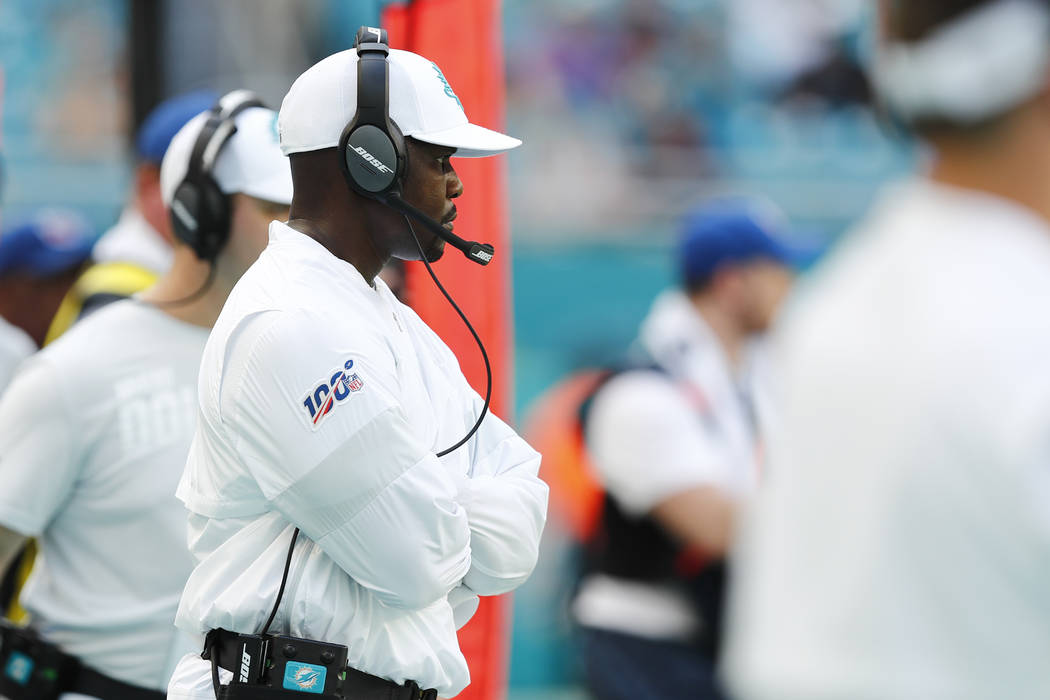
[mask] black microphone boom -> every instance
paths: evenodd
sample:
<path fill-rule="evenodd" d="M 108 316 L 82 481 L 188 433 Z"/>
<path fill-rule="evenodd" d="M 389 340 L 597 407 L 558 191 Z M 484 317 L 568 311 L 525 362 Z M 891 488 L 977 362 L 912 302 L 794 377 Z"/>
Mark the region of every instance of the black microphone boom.
<path fill-rule="evenodd" d="M 428 228 L 431 232 L 462 252 L 470 260 L 481 265 L 487 265 L 494 256 L 494 247 L 490 244 L 464 240 L 447 229 L 438 222 L 396 195 L 391 194 L 384 197 L 380 200 L 396 210 L 415 219 Z"/>

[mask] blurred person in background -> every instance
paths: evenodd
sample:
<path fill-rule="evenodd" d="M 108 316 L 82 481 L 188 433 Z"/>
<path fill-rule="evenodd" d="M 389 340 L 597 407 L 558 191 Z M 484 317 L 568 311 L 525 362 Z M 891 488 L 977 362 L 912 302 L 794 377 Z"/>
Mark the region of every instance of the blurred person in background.
<path fill-rule="evenodd" d="M 786 316 L 774 342 L 780 424 L 770 440 L 770 468 L 752 518 L 744 519 L 734 581 L 725 670 L 734 694 L 745 700 L 900 699 L 949 700 L 1050 698 L 1050 415 L 1050 4 L 1044 0 L 931 0 L 919 3 L 880 2 L 880 35 L 872 78 L 884 105 L 930 147 L 930 164 L 908 181 L 892 186 L 825 265 Z"/>
<path fill-rule="evenodd" d="M 0 663 L 0 693 L 14 700 L 66 696 L 109 700 L 161 698 L 176 660 L 196 645 L 172 626 L 178 601 L 193 561 L 186 545 L 186 514 L 175 495 L 195 426 L 197 374 L 205 341 L 233 285 L 264 248 L 271 219 L 286 218 L 292 191 L 290 168 L 278 145 L 274 110 L 265 109 L 250 93 L 239 90 L 188 122 L 173 138 L 160 170 L 160 192 L 175 232 L 172 267 L 150 289 L 97 311 L 23 365 L 0 405 L 0 563 L 6 564 L 27 536 L 38 537 L 41 555 L 21 598 L 32 619 L 28 631 L 6 626 Z"/>
<path fill-rule="evenodd" d="M 109 302 L 129 296 L 152 285 L 172 264 L 172 234 L 167 212 L 161 197 L 160 175 L 162 159 L 173 137 L 190 119 L 211 107 L 219 97 L 214 92 L 202 90 L 183 94 L 164 101 L 150 112 L 137 133 L 135 141 L 137 160 L 133 174 L 132 191 L 117 223 L 100 237 L 92 251 L 93 264 L 85 271 L 62 302 L 48 331 L 45 342 L 49 343 L 61 335 L 77 320 Z"/>
<path fill-rule="evenodd" d="M 103 234 L 91 251 L 91 263 L 76 274 L 57 304 L 41 304 L 34 307 L 43 319 L 43 310 L 47 311 L 45 332 L 37 347 L 48 344 L 60 336 L 78 319 L 108 303 L 142 290 L 152 284 L 171 264 L 171 234 L 159 187 L 161 160 L 174 134 L 192 117 L 214 104 L 217 94 L 200 91 L 173 98 L 161 104 L 150 113 L 137 134 L 136 149 L 138 157 L 131 196 L 116 225 Z M 36 552 L 34 541 L 29 541 L 25 549 L 4 569 L 0 586 L 0 605 L 12 619 L 22 620 L 26 613 L 17 603 L 18 592 L 30 573 Z"/>
<path fill-rule="evenodd" d="M 118 222 L 96 241 L 91 251 L 91 264 L 79 271 L 58 304 L 40 304 L 33 308 L 48 312 L 46 333 L 38 343 L 39 347 L 54 341 L 78 319 L 112 301 L 126 297 L 151 285 L 170 267 L 172 260 L 172 233 L 160 191 L 160 172 L 163 156 L 175 133 L 193 117 L 213 105 L 219 96 L 209 91 L 195 91 L 168 99 L 153 109 L 144 121 L 136 136 L 137 163 L 134 170 L 132 192 Z M 21 620 L 26 612 L 18 605 L 17 594 L 29 575 L 35 555 L 35 543 L 30 540 L 25 550 L 4 570 L 0 592 L 0 603 L 12 619 Z"/>
<path fill-rule="evenodd" d="M 573 614 L 582 631 L 587 686 L 598 699 L 723 698 L 714 677 L 720 631 L 725 556 L 731 544 L 738 503 L 757 483 L 759 430 L 754 418 L 750 367 L 754 343 L 769 326 L 792 280 L 795 255 L 778 240 L 780 219 L 757 202 L 723 199 L 693 212 L 685 220 L 676 258 L 682 286 L 659 296 L 641 326 L 630 368 L 610 373 L 581 410 L 589 462 L 605 493 L 600 523 L 586 546 L 585 572 L 573 604 Z"/>
<path fill-rule="evenodd" d="M 71 211 L 52 209 L 41 211 L 25 221 L 14 223 L 0 234 L 0 395 L 10 381 L 20 363 L 42 346 L 49 325 L 60 302 L 79 275 L 90 254 L 94 238 L 87 223 L 78 215 Z"/>

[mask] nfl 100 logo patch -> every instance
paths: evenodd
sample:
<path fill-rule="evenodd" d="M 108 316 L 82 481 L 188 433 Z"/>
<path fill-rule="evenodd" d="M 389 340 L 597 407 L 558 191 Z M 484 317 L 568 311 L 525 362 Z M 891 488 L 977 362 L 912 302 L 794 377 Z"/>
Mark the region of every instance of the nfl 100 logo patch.
<path fill-rule="evenodd" d="M 330 414 L 336 406 L 347 400 L 350 396 L 361 391 L 364 387 L 365 383 L 358 373 L 353 371 L 354 365 L 354 359 L 347 359 L 341 368 L 334 370 L 328 378 L 317 383 L 315 387 L 304 396 L 301 404 L 305 409 L 311 427 L 315 430 L 320 426 L 326 416 Z"/>

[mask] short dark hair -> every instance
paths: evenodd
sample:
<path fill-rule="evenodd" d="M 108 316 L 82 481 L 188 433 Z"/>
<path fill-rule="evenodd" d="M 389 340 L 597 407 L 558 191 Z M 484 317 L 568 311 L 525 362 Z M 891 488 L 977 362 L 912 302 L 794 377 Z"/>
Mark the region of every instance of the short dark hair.
<path fill-rule="evenodd" d="M 704 277 L 693 279 L 681 279 L 681 286 L 688 296 L 692 296 L 707 292 L 711 287 L 715 274 L 713 273 Z"/>
<path fill-rule="evenodd" d="M 883 0 L 885 29 L 886 36 L 893 41 L 908 43 L 921 40 L 945 24 L 974 8 L 997 0 Z"/>
<path fill-rule="evenodd" d="M 893 42 L 910 43 L 921 41 L 952 21 L 972 10 L 1000 0 L 881 0 L 883 28 L 886 39 Z M 960 136 L 973 137 L 994 132 L 1004 121 L 1005 114 L 999 114 L 975 123 L 961 124 L 944 117 L 921 117 L 909 123 L 908 127 L 922 138 Z M 1049 7 L 1050 0 L 1039 0 Z"/>

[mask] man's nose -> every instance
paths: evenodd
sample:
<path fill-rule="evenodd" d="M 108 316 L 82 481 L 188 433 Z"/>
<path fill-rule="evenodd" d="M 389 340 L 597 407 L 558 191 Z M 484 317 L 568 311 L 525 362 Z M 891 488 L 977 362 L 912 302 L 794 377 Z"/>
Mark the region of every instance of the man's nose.
<path fill-rule="evenodd" d="M 462 195 L 464 187 L 462 182 L 455 171 L 451 171 L 447 184 L 447 195 L 451 200 Z"/>

